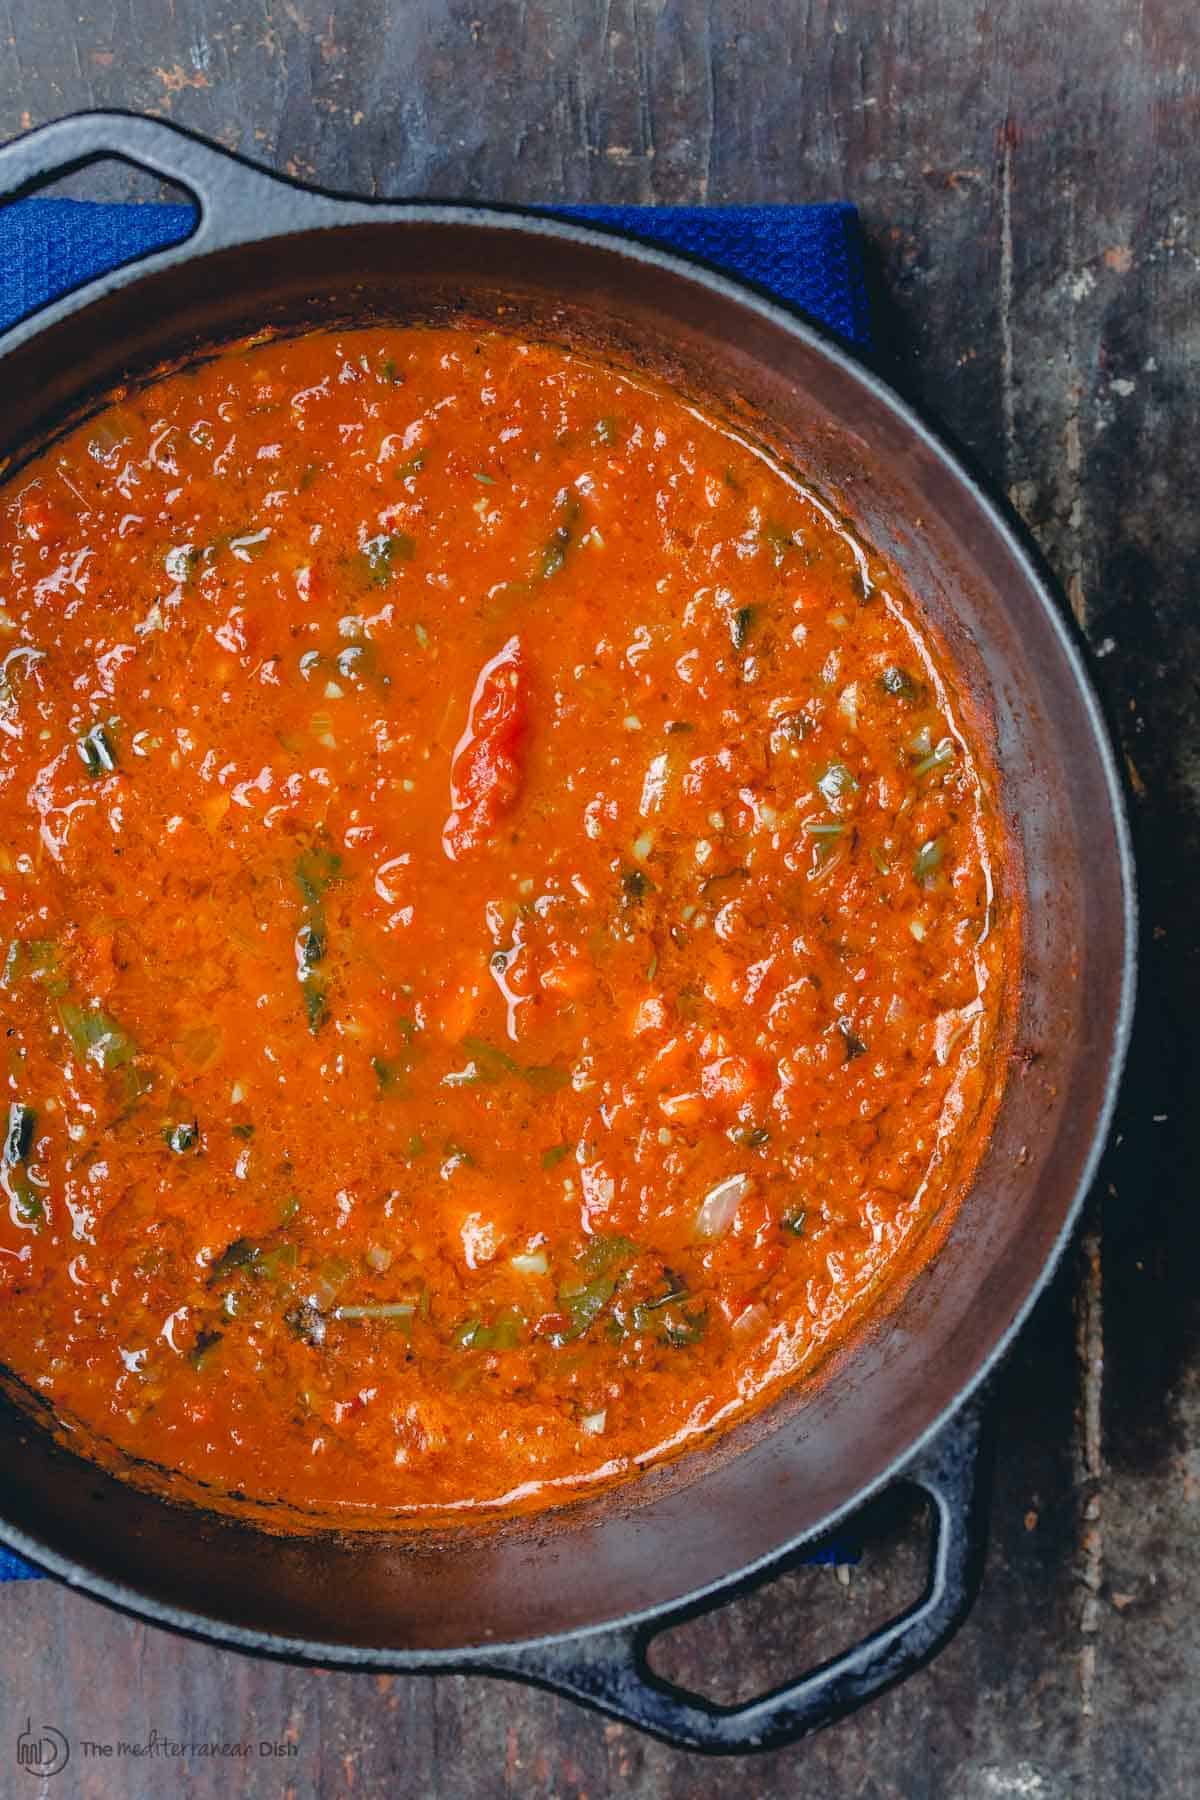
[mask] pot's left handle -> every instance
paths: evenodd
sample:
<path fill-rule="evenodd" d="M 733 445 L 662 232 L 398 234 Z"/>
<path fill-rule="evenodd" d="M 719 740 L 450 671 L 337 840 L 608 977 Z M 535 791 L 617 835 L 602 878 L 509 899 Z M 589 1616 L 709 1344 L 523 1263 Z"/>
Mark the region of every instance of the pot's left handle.
<path fill-rule="evenodd" d="M 332 198 L 302 187 L 171 123 L 113 109 L 77 113 L 38 127 L 0 147 L 0 205 L 32 193 L 50 182 L 107 157 L 131 163 L 186 190 L 195 200 L 199 214 L 196 228 L 185 241 L 190 250 L 220 248 L 286 229 L 289 223 L 319 224 L 321 211 L 332 203 Z M 152 257 L 168 256 L 181 250 L 177 243 L 149 253 Z"/>

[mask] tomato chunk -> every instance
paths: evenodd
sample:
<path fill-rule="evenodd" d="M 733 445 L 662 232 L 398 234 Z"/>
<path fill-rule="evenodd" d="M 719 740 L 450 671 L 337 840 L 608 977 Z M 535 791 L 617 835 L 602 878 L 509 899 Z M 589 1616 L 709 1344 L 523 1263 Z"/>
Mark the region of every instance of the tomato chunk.
<path fill-rule="evenodd" d="M 494 840 L 498 825 L 512 812 L 520 796 L 524 778 L 523 751 L 528 736 L 530 711 L 528 673 L 520 639 L 514 635 L 480 672 L 470 704 L 466 729 L 456 746 L 451 763 L 451 811 L 442 833 L 445 853 L 453 861 Z"/>

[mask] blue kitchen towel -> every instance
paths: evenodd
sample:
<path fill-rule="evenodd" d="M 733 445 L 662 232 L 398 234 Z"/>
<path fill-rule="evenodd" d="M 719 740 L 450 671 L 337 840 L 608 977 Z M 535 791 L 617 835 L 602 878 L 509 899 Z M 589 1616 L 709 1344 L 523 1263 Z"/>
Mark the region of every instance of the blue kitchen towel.
<path fill-rule="evenodd" d="M 564 218 L 619 230 L 701 258 L 791 304 L 857 347 L 870 344 L 867 292 L 856 208 L 840 204 L 726 207 L 571 206 L 544 209 Z M 40 305 L 106 269 L 187 236 L 195 214 L 189 206 L 159 204 L 109 204 L 53 199 L 28 199 L 0 208 L 0 331 Z M 810 1552 L 805 1560 L 815 1563 L 858 1562 L 858 1547 L 832 1540 Z M 40 1574 L 0 1547 L 0 1582 Z"/>
<path fill-rule="evenodd" d="M 779 297 L 855 345 L 864 346 L 870 341 L 867 292 L 856 208 L 840 203 L 804 206 L 718 207 L 573 206 L 543 209 L 570 220 L 617 229 L 703 259 Z M 102 204 L 58 199 L 30 199 L 0 208 L 0 330 L 47 300 L 124 261 L 187 236 L 195 214 L 189 206 L 158 204 Z"/>

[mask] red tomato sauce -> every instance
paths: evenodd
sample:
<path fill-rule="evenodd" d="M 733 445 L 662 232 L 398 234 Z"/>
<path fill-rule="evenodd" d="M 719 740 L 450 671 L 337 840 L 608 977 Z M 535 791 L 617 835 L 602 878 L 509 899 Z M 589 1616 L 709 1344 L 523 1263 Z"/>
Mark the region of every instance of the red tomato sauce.
<path fill-rule="evenodd" d="M 914 599 L 802 480 L 669 394 L 553 348 L 460 330 L 376 329 L 246 345 L 120 398 L 27 466 L 0 497 L 0 1008 L 5 1034 L 0 1310 L 4 1363 L 101 1453 L 125 1452 L 226 1494 L 384 1519 L 547 1505 L 695 1444 L 819 1366 L 926 1255 L 978 1161 L 1004 1073 L 1021 929 L 983 738 Z"/>

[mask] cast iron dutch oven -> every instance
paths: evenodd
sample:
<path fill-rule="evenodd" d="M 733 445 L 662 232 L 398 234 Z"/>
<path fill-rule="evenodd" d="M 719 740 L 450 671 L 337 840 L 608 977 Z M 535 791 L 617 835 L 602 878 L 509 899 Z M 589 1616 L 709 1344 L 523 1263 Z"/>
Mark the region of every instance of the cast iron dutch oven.
<path fill-rule="evenodd" d="M 1120 785 L 1096 700 L 1056 599 L 1014 525 L 930 430 L 858 359 L 782 306 L 703 267 L 623 239 L 521 212 L 446 204 L 362 202 L 297 187 L 161 122 L 99 112 L 60 120 L 0 150 L 0 194 L 9 198 L 105 155 L 120 157 L 190 190 L 200 210 L 192 237 L 94 281 L 14 327 L 0 344 L 0 453 L 10 469 L 112 386 L 241 334 L 348 320 L 469 318 L 580 347 L 660 375 L 799 459 L 921 596 L 995 725 L 1002 806 L 1021 849 L 1028 927 L 1017 1049 L 990 1147 L 940 1252 L 895 1307 L 844 1352 L 831 1378 L 787 1396 L 714 1446 L 607 1496 L 520 1524 L 429 1536 L 282 1536 L 138 1490 L 72 1454 L 19 1404 L 0 1403 L 0 1537 L 69 1582 L 146 1618 L 242 1648 L 338 1666 L 408 1671 L 473 1670 L 539 1682 L 683 1746 L 728 1752 L 777 1745 L 834 1718 L 921 1664 L 961 1618 L 972 1593 L 982 1549 L 973 1395 L 1024 1320 L 1065 1244 L 1104 1143 L 1132 1015 L 1135 895 Z M 751 1704 L 721 1709 L 665 1685 L 648 1670 L 646 1646 L 662 1626 L 765 1573 L 894 1479 L 915 1482 L 932 1500 L 933 1547 L 927 1591 L 906 1615 L 845 1654 Z"/>

